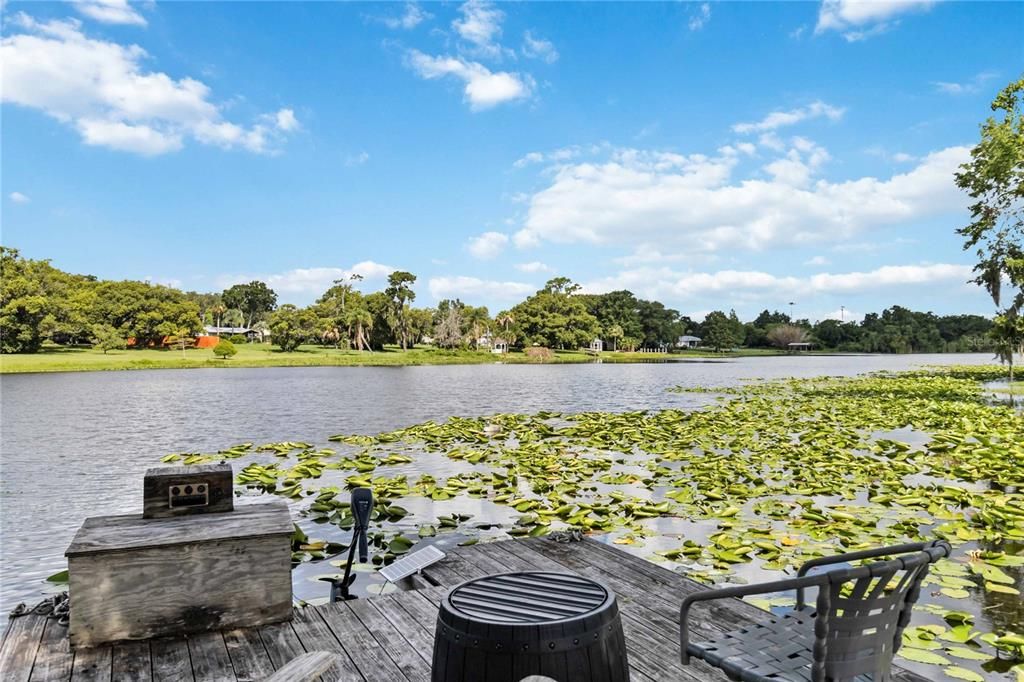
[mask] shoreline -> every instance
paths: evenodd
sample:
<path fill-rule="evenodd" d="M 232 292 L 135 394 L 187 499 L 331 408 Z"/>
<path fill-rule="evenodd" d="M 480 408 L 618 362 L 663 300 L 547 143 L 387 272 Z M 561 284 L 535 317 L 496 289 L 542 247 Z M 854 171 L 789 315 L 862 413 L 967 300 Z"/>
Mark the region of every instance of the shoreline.
<path fill-rule="evenodd" d="M 504 354 L 493 354 L 487 351 L 449 351 L 420 347 L 402 351 L 396 347 L 387 347 L 382 351 L 352 351 L 308 345 L 290 353 L 277 350 L 269 344 L 249 344 L 239 347 L 239 354 L 228 360 L 216 359 L 209 349 L 170 350 L 154 349 L 112 351 L 106 354 L 92 349 L 55 348 L 32 354 L 14 354 L 0 355 L 0 374 L 37 374 L 41 373 L 183 369 L 298 367 L 393 367 L 439 365 L 511 364 L 634 364 L 726 361 L 744 357 L 790 357 L 794 354 L 772 349 L 743 349 L 718 353 L 703 350 L 668 353 L 647 353 L 606 351 L 596 354 L 579 351 L 553 351 L 549 359 L 536 359 L 515 351 Z M 867 353 L 846 353 L 834 351 L 808 351 L 800 355 L 849 357 L 879 355 Z"/>
<path fill-rule="evenodd" d="M 442 351 L 419 348 L 402 351 L 396 348 L 387 348 L 382 351 L 347 351 L 309 346 L 292 353 L 261 347 L 239 347 L 239 354 L 228 360 L 217 360 L 208 349 L 191 349 L 184 352 L 173 350 L 137 350 L 113 351 L 105 355 L 98 351 L 73 349 L 27 354 L 0 355 L 0 374 L 34 374 L 39 373 L 181 369 L 299 367 L 392 367 L 438 365 L 517 364 L 534 364 L 636 363 L 702 361 L 733 358 L 743 355 L 777 355 L 771 352 L 735 353 L 632 353 L 604 352 L 599 355 L 573 351 L 555 351 L 549 360 L 534 359 L 519 351 L 500 355 L 477 351 Z"/>

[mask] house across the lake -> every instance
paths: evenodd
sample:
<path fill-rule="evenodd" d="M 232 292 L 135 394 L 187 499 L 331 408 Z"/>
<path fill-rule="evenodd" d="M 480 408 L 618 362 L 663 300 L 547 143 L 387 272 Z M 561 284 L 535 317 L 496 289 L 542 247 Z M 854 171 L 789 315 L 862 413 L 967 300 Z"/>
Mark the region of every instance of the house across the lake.
<path fill-rule="evenodd" d="M 691 349 L 696 348 L 700 345 L 702 338 L 694 336 L 685 335 L 679 337 L 676 344 L 677 348 L 682 348 Z"/>
<path fill-rule="evenodd" d="M 603 340 L 599 338 L 595 338 L 590 342 L 589 349 L 590 351 L 598 353 L 602 352 L 604 347 Z"/>
<path fill-rule="evenodd" d="M 237 335 L 245 336 L 249 342 L 263 342 L 269 335 L 269 330 L 259 328 L 239 327 L 226 327 L 209 325 L 204 327 L 204 331 L 207 336 L 226 337 Z"/>
<path fill-rule="evenodd" d="M 797 352 L 810 351 L 812 344 L 809 342 L 793 342 L 788 344 L 788 348 L 789 352 Z"/>

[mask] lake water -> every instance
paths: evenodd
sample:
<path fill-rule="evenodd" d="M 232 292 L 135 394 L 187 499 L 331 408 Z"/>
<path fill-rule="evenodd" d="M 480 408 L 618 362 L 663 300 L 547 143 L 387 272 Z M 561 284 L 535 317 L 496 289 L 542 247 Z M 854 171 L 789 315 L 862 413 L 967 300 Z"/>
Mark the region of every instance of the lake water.
<path fill-rule="evenodd" d="M 0 376 L 0 611 L 0 622 L 18 601 L 35 602 L 46 592 L 45 577 L 66 567 L 63 552 L 81 521 L 88 516 L 141 511 L 143 473 L 168 452 L 214 451 L 238 442 L 305 441 L 321 445 L 334 433 L 378 433 L 431 419 L 513 412 L 697 408 L 714 399 L 709 395 L 665 392 L 670 386 L 733 386 L 747 379 L 849 375 L 878 370 L 898 370 L 933 364 L 984 364 L 992 361 L 989 354 L 964 355 L 816 356 L 751 357 L 724 361 L 635 364 L 495 365 L 403 367 L 208 369 L 45 374 Z"/>

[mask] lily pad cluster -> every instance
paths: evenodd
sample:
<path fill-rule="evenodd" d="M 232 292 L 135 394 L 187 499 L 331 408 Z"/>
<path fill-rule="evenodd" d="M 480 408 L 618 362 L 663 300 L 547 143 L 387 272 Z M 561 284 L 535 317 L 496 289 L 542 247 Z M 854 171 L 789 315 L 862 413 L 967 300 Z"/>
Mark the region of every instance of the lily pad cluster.
<path fill-rule="evenodd" d="M 336 446 L 318 449 L 309 443 L 241 444 L 214 454 L 178 453 L 163 460 L 190 463 L 247 457 L 258 458 L 237 472 L 239 484 L 300 501 L 301 509 L 313 520 L 350 528 L 346 488 L 371 487 L 375 493 L 376 562 L 385 563 L 423 539 L 452 528 L 472 534 L 487 526 L 451 514 L 408 529 L 402 499 L 426 498 L 441 505 L 462 498 L 480 498 L 508 508 L 514 521 L 503 529 L 511 536 L 543 535 L 557 528 L 611 534 L 612 541 L 708 583 L 740 580 L 749 570 L 793 572 L 804 561 L 821 555 L 942 536 L 955 546 L 954 557 L 937 565 L 927 579 L 917 618 L 906 633 L 900 655 L 911 661 L 941 665 L 948 678 L 971 680 L 1012 669 L 1020 677 L 1024 612 L 1020 593 L 1024 548 L 1024 417 L 1010 408 L 992 404 L 982 384 L 1006 377 L 1001 367 L 955 367 L 908 372 L 763 382 L 722 390 L 717 403 L 703 410 L 513 414 L 422 423 L 379 435 L 342 434 L 329 438 Z M 455 475 L 403 472 L 432 455 L 459 464 Z M 771 608 L 788 602 L 783 595 L 760 604 Z M 984 620 L 992 630 L 973 625 Z"/>

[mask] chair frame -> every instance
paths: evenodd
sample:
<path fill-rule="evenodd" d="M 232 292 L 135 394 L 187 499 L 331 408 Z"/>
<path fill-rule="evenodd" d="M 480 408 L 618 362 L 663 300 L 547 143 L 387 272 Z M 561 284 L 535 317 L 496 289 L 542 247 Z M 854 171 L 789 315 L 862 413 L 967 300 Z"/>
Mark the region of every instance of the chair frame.
<path fill-rule="evenodd" d="M 911 618 L 911 609 L 919 595 L 921 582 L 927 573 L 928 565 L 950 554 L 952 548 L 944 539 L 929 542 L 911 543 L 812 559 L 803 564 L 794 578 L 758 584 L 702 591 L 686 596 L 680 608 L 680 641 L 681 661 L 685 666 L 690 660 L 688 614 L 694 603 L 720 599 L 796 590 L 796 610 L 801 612 L 808 606 L 804 600 L 804 590 L 810 587 L 818 587 L 814 619 L 814 638 L 811 682 L 826 682 L 828 643 L 832 595 L 832 589 L 844 583 L 882 575 L 896 571 L 923 568 L 909 586 L 898 618 L 891 656 L 900 648 L 902 633 Z M 811 568 L 839 563 L 890 556 L 897 556 L 891 560 L 874 562 L 844 569 L 826 571 L 815 575 L 806 575 Z"/>

